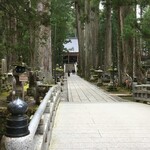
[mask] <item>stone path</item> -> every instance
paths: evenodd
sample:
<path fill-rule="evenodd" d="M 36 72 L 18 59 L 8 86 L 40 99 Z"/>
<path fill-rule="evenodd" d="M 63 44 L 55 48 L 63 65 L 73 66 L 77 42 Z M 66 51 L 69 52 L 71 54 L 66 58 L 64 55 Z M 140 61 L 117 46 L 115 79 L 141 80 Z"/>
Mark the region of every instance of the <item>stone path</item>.
<path fill-rule="evenodd" d="M 103 90 L 81 78 L 80 77 L 75 75 L 71 75 L 68 79 L 68 89 L 69 101 L 72 102 L 93 102 L 91 103 L 96 102 L 111 102 L 124 101 L 124 100 L 119 98 L 119 97 L 116 98 L 115 96 L 113 97 L 109 95 L 107 95 L 109 94 L 103 91 L 105 90 Z"/>
<path fill-rule="evenodd" d="M 150 150 L 150 107 L 149 105 L 132 102 L 121 102 L 121 99 L 116 99 L 107 93 L 75 75 L 71 75 L 68 79 L 68 84 L 69 90 L 68 90 L 70 102 L 61 102 L 58 108 L 54 126 L 53 130 L 51 143 L 50 150 Z"/>

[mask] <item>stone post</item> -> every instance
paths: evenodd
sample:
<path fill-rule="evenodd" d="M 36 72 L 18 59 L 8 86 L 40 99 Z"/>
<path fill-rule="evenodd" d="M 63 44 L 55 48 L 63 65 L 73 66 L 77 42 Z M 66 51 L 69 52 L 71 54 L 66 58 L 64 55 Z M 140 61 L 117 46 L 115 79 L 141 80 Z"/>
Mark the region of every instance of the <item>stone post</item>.
<path fill-rule="evenodd" d="M 100 66 L 97 71 L 96 69 L 95 71 L 98 75 L 98 77 L 97 86 L 101 86 L 103 84 L 102 81 L 101 77 L 103 72 L 104 71 L 100 69 Z"/>
<path fill-rule="evenodd" d="M 1 64 L 1 73 L 3 74 L 7 72 L 7 68 L 6 59 L 2 59 L 1 62 L 2 66 Z"/>
<path fill-rule="evenodd" d="M 27 110 L 27 103 L 26 103 L 22 100 L 18 98 L 18 99 L 15 100 L 9 103 L 7 109 L 8 107 L 8 111 L 12 114 L 10 115 L 9 115 L 7 119 L 6 134 L 7 137 L 21 137 L 25 136 L 29 134 L 28 125 L 28 120 L 29 120 L 27 115 L 25 115 L 25 114 Z"/>
<path fill-rule="evenodd" d="M 93 78 L 94 73 L 94 69 L 93 66 L 90 70 L 90 81 L 94 81 L 94 76 Z"/>
<path fill-rule="evenodd" d="M 28 125 L 28 120 L 29 120 L 27 115 L 25 115 L 25 113 L 27 110 L 27 104 L 22 100 L 18 98 L 18 99 L 15 100 L 9 103 L 7 109 L 8 107 L 8 111 L 12 114 L 8 116 L 7 120 L 6 133 L 2 138 L 0 146 L 1 150 L 33 150 L 33 136 L 29 134 Z"/>

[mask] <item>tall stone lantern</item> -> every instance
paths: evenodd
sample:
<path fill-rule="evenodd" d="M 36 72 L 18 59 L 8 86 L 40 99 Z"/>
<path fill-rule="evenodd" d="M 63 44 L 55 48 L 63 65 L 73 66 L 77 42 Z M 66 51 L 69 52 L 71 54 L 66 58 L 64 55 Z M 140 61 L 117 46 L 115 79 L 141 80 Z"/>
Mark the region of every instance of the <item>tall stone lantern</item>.
<path fill-rule="evenodd" d="M 102 80 L 101 76 L 102 77 L 103 70 L 101 70 L 100 66 L 97 71 L 96 69 L 95 72 L 98 76 L 97 86 L 99 86 L 103 85 Z"/>
<path fill-rule="evenodd" d="M 90 70 L 90 81 L 94 81 L 94 69 L 93 66 Z"/>
<path fill-rule="evenodd" d="M 111 68 L 107 70 L 110 72 L 110 83 L 108 85 L 108 90 L 111 91 L 116 91 L 117 89 L 115 81 L 115 75 L 116 75 L 118 70 L 117 69 L 116 67 L 111 66 Z"/>

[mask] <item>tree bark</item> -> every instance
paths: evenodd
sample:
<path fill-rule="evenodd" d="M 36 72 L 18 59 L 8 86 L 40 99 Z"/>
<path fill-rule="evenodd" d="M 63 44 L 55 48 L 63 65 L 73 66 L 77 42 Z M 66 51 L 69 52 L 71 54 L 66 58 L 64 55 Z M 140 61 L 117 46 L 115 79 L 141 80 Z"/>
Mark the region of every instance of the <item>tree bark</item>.
<path fill-rule="evenodd" d="M 121 45 L 120 54 L 120 65 L 121 63 L 120 68 L 121 66 L 120 70 L 121 74 L 120 72 L 122 83 L 124 82 L 127 74 L 130 74 L 128 75 L 132 76 L 132 71 L 133 73 L 132 68 L 133 70 L 132 66 L 133 62 L 131 59 L 129 62 L 129 58 L 131 58 L 133 53 L 132 50 L 133 52 L 133 37 L 131 37 L 125 38 L 124 34 L 125 22 L 126 17 L 131 13 L 132 9 L 131 7 L 127 6 L 120 6 L 119 12 L 120 28 Z"/>
<path fill-rule="evenodd" d="M 79 43 L 79 47 L 80 51 L 79 52 L 80 56 L 79 60 L 81 72 L 83 76 L 87 79 L 89 79 L 90 75 L 90 68 L 93 67 L 95 68 L 97 64 L 98 60 L 97 56 L 98 46 L 98 36 L 99 22 L 98 24 L 99 10 L 98 5 L 93 5 L 90 0 L 76 0 L 75 3 L 76 12 L 77 26 L 78 35 Z"/>
<path fill-rule="evenodd" d="M 79 47 L 79 66 L 78 64 L 79 69 L 79 71 L 78 69 L 80 75 L 83 76 L 84 76 L 85 58 L 83 57 L 85 56 L 84 47 L 84 24 L 82 20 L 80 19 L 83 18 L 84 12 L 84 7 L 81 6 L 81 1 L 83 0 L 76 0 L 75 3 L 76 16 L 77 32 Z"/>
<path fill-rule="evenodd" d="M 84 69 L 85 73 L 85 77 L 87 80 L 90 76 L 90 68 L 92 64 L 92 56 L 91 58 L 92 54 L 92 50 L 91 35 L 92 37 L 91 33 L 91 29 L 90 14 L 90 10 L 91 12 L 90 7 L 90 0 L 85 0 L 85 34 L 84 38 L 85 44 L 85 71 Z"/>
<path fill-rule="evenodd" d="M 108 71 L 108 68 L 109 70 L 112 64 L 112 30 L 111 15 L 111 0 L 107 0 L 106 3 L 106 29 L 105 33 L 106 31 L 105 38 L 105 48 L 104 63 L 104 70 L 107 71 Z"/>
<path fill-rule="evenodd" d="M 46 82 L 51 82 L 52 78 L 52 58 L 51 41 L 51 28 L 49 24 L 43 24 L 43 22 L 42 21 L 39 27 L 39 31 L 38 44 L 39 42 L 38 47 L 38 57 L 40 70 L 43 72 L 43 79 L 44 77 Z M 39 14 L 43 20 L 44 15 L 48 15 L 49 13 L 49 9 L 46 7 L 49 2 L 48 0 L 41 0 L 38 4 L 38 10 Z"/>

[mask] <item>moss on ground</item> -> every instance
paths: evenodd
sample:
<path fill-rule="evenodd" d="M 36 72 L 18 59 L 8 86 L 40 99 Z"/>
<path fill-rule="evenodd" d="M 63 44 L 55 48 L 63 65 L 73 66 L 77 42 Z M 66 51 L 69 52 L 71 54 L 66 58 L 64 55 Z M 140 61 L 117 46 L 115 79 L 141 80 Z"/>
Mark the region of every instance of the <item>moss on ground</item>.
<path fill-rule="evenodd" d="M 117 91 L 109 91 L 110 93 L 117 94 L 131 94 L 133 92 L 131 90 L 124 87 L 117 87 Z M 107 85 L 103 85 L 99 87 L 106 91 L 108 91 L 108 86 Z"/>

